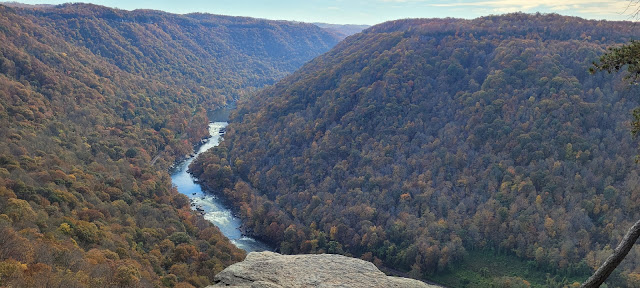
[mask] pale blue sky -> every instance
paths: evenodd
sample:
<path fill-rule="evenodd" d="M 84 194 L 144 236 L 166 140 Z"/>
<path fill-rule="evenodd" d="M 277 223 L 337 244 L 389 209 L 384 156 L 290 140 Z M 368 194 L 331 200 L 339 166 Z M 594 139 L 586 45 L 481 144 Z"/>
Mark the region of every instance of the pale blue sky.
<path fill-rule="evenodd" d="M 246 0 L 186 0 L 176 1 L 158 0 L 154 1 L 150 0 L 135 1 L 129 0 L 87 0 L 86 2 L 129 10 L 141 8 L 161 10 L 174 13 L 203 12 L 217 14 L 309 22 L 321 22 L 343 24 L 375 24 L 390 20 L 405 18 L 439 18 L 443 17 L 472 18 L 493 14 L 500 14 L 519 11 L 532 13 L 537 12 L 547 13 L 554 12 L 565 15 L 579 16 L 590 19 L 628 20 L 637 7 L 629 4 L 638 0 L 531 0 L 527 1 L 515 0 L 455 0 L 451 1 L 437 0 L 371 0 L 367 1 L 355 0 L 290 0 L 268 1 Z M 70 1 L 48 0 L 17 0 L 20 2 L 30 4 L 58 4 Z"/>

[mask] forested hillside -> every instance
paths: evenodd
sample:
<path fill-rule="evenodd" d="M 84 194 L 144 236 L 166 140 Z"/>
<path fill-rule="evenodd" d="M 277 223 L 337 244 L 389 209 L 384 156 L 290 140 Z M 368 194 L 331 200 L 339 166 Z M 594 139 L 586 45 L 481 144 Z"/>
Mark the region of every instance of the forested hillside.
<path fill-rule="evenodd" d="M 189 199 L 172 188 L 167 169 L 177 159 L 190 152 L 193 145 L 207 135 L 206 109 L 218 107 L 252 90 L 273 82 L 334 45 L 338 40 L 314 25 L 206 15 L 175 15 L 154 11 L 121 11 L 93 5 L 71 4 L 52 7 L 13 8 L 0 5 L 0 162 L 0 287 L 201 287 L 210 284 L 216 272 L 243 258 L 244 252 L 236 248 L 212 225 L 189 209 Z"/>
<path fill-rule="evenodd" d="M 628 86 L 618 75 L 589 74 L 588 69 L 605 48 L 640 36 L 632 23 L 595 21 L 556 15 L 528 15 L 519 13 L 468 20 L 450 19 L 399 20 L 378 25 L 350 37 L 282 81 L 240 104 L 221 146 L 201 156 L 190 168 L 200 179 L 232 201 L 239 209 L 249 231 L 279 246 L 282 253 L 310 253 L 323 252 L 349 254 L 422 277 L 455 270 L 473 251 L 489 251 L 526 260 L 529 268 L 560 277 L 541 285 L 562 286 L 563 277 L 583 277 L 599 265 L 640 215 L 640 174 L 634 156 L 638 153 L 629 128 L 633 108 L 637 106 L 638 86 Z M 612 280 L 614 286 L 636 285 L 640 280 L 640 254 L 636 247 Z M 509 274 L 493 283 L 527 284 L 524 280 Z M 467 281 L 451 285 L 477 287 L 483 285 Z M 483 274 L 493 275 L 486 267 Z"/>

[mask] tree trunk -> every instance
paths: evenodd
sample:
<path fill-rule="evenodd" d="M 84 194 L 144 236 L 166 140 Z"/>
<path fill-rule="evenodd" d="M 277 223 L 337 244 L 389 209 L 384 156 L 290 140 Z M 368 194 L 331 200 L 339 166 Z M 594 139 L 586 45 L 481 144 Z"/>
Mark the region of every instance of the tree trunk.
<path fill-rule="evenodd" d="M 595 288 L 600 286 L 610 275 L 626 256 L 640 235 L 640 219 L 629 229 L 620 243 L 613 252 L 606 260 L 588 280 L 581 285 L 581 288 Z"/>

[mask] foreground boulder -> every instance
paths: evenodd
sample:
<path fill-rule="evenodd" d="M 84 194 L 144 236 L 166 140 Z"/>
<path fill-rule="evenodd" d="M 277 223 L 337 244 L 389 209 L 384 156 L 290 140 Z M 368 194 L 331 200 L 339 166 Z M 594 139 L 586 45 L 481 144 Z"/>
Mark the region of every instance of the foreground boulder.
<path fill-rule="evenodd" d="M 300 287 L 410 287 L 422 288 L 437 287 L 412 279 L 387 276 L 371 263 L 366 261 L 339 255 L 326 254 L 312 255 L 283 255 L 271 252 L 250 252 L 244 261 L 230 266 L 215 276 L 216 285 L 208 287 L 249 287 L 253 288 Z"/>

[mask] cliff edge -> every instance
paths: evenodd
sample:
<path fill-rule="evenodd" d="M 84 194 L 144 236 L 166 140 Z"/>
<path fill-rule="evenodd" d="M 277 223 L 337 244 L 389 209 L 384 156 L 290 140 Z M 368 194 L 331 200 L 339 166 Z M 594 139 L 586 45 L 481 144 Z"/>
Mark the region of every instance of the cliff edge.
<path fill-rule="evenodd" d="M 271 288 L 288 287 L 386 287 L 438 288 L 413 279 L 387 276 L 371 263 L 366 261 L 339 255 L 326 254 L 312 255 L 283 255 L 272 252 L 250 252 L 244 261 L 230 266 L 215 276 L 216 284 L 207 288 L 222 287 Z"/>

